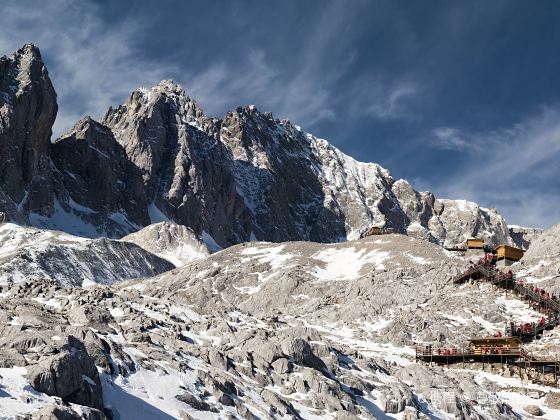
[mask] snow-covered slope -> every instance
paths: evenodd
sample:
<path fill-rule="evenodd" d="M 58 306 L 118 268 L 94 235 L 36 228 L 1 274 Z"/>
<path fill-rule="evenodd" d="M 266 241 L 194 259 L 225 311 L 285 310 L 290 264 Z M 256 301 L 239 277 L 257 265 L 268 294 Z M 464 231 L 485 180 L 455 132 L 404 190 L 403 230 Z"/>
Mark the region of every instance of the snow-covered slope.
<path fill-rule="evenodd" d="M 139 231 L 124 237 L 121 241 L 131 242 L 143 248 L 153 254 L 168 260 L 178 267 L 194 260 L 202 258 L 210 254 L 208 247 L 193 231 L 186 227 L 169 222 L 161 222 L 150 225 Z"/>
<path fill-rule="evenodd" d="M 521 261 L 513 266 L 518 275 L 523 277 L 528 281 L 535 283 L 536 286 L 545 288 L 560 296 L 560 223 L 546 230 L 533 241 L 524 255 Z"/>
<path fill-rule="evenodd" d="M 149 252 L 135 244 L 102 238 L 93 240 L 74 236 L 57 231 L 41 230 L 7 223 L 0 226 L 0 282 L 20 282 L 31 279 L 52 279 L 65 286 L 80 286 L 92 283 L 110 284 L 120 280 L 150 277 L 176 267 L 172 263 Z"/>

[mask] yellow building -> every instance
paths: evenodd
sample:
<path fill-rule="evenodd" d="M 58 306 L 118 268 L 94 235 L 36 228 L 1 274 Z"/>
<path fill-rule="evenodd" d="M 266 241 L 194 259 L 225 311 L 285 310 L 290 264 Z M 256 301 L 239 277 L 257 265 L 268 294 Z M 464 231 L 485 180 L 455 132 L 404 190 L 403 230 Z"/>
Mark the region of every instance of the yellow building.
<path fill-rule="evenodd" d="M 507 245 L 500 245 L 495 248 L 495 253 L 497 257 L 497 265 L 508 266 L 521 259 L 524 254 L 524 250 L 514 247 Z"/>
<path fill-rule="evenodd" d="M 484 240 L 482 239 L 470 238 L 472 239 L 467 239 L 467 248 L 470 249 L 483 249 L 484 247 Z"/>

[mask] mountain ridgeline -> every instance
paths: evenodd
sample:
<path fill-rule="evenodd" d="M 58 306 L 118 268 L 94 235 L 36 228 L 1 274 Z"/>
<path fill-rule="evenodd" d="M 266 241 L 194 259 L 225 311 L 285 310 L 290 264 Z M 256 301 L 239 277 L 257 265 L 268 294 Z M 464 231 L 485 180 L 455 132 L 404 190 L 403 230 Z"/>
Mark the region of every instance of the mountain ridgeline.
<path fill-rule="evenodd" d="M 358 162 L 323 140 L 317 138 L 288 121 L 276 119 L 252 106 L 238 107 L 220 119 L 208 117 L 181 87 L 171 81 L 162 81 L 156 87 L 135 90 L 125 103 L 109 110 L 100 122 L 86 116 L 60 138 L 51 141 L 52 126 L 57 114 L 56 94 L 38 49 L 29 43 L 10 56 L 0 58 L 0 202 L 9 219 L 17 223 L 62 230 L 79 236 L 119 238 L 153 223 L 169 220 L 190 228 L 214 249 L 252 240 L 279 242 L 301 240 L 336 242 L 359 236 L 372 226 L 384 226 L 449 247 L 461 246 L 470 236 L 482 236 L 492 243 L 522 243 L 523 234 L 512 237 L 504 219 L 495 211 L 464 201 L 436 199 L 431 192 L 418 192 L 405 180 L 395 181 L 387 170 L 376 164 Z"/>

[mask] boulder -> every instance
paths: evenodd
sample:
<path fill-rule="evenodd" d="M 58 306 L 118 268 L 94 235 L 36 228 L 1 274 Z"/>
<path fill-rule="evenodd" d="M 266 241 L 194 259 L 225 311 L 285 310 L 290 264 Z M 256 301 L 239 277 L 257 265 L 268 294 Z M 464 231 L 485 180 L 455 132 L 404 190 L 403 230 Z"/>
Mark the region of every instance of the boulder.
<path fill-rule="evenodd" d="M 291 365 L 288 359 L 284 358 L 279 358 L 272 363 L 272 367 L 276 373 L 281 374 L 289 373 L 291 370 Z"/>
<path fill-rule="evenodd" d="M 86 353 L 78 352 L 73 353 L 66 351 L 61 353 L 45 358 L 35 365 L 29 368 L 27 373 L 27 377 L 32 387 L 36 390 L 51 396 L 57 396 L 68 402 L 84 405 L 94 408 L 103 409 L 103 401 L 101 385 L 97 371 L 92 359 Z"/>
<path fill-rule="evenodd" d="M 539 406 L 535 405 L 528 405 L 524 407 L 524 411 L 528 413 L 529 414 L 536 416 L 541 416 L 543 413 Z"/>
<path fill-rule="evenodd" d="M 106 414 L 96 409 L 88 408 L 81 408 L 81 414 L 79 414 L 70 407 L 58 406 L 46 406 L 32 413 L 31 420 L 107 420 Z"/>
<path fill-rule="evenodd" d="M 300 337 L 296 338 L 287 338 L 281 342 L 281 346 L 283 353 L 291 357 L 296 364 L 309 367 L 320 370 L 326 370 L 326 367 L 323 361 L 314 354 L 308 341 Z"/>

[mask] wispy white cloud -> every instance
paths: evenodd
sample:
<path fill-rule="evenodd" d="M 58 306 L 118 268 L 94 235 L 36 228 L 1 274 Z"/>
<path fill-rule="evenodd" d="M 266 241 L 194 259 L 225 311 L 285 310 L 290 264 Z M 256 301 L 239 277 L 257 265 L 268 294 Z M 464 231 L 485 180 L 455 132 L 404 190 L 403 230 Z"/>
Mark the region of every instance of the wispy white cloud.
<path fill-rule="evenodd" d="M 306 37 L 301 40 L 301 45 L 292 51 L 289 58 L 290 62 L 279 68 L 274 66 L 278 59 L 262 49 L 252 49 L 248 55 L 237 56 L 235 62 L 218 59 L 204 71 L 183 76 L 184 83 L 192 95 L 199 100 L 207 111 L 212 114 L 223 112 L 223 109 L 239 104 L 242 99 L 266 110 L 273 111 L 276 117 L 289 118 L 307 128 L 311 128 L 320 121 L 335 119 L 342 99 L 336 96 L 337 82 L 350 72 L 355 59 L 355 54 L 351 48 L 352 34 L 342 37 L 340 36 L 351 24 L 358 12 L 356 8 L 348 8 L 343 3 L 335 1 L 326 4 L 314 21 L 309 23 Z"/>
<path fill-rule="evenodd" d="M 368 88 L 373 92 L 372 96 L 373 104 L 366 108 L 366 113 L 375 118 L 381 120 L 407 119 L 416 118 L 416 115 L 409 106 L 411 101 L 415 99 L 419 94 L 420 90 L 416 84 L 401 82 L 387 88 L 385 84 L 375 83 Z"/>
<path fill-rule="evenodd" d="M 448 150 L 463 151 L 467 149 L 477 149 L 478 145 L 471 139 L 469 143 L 468 137 L 457 128 L 449 127 L 439 127 L 433 130 L 433 137 L 431 140 L 431 145 L 437 148 Z"/>
<path fill-rule="evenodd" d="M 560 185 L 557 180 L 558 163 L 560 159 L 560 106 L 544 107 L 537 113 L 507 128 L 472 134 L 469 138 L 463 137 L 459 130 L 447 128 L 446 139 L 450 138 L 461 147 L 471 147 L 475 150 L 456 171 L 454 175 L 439 182 L 435 189 L 442 195 L 452 198 L 467 198 L 489 206 L 496 207 L 506 216 L 509 222 L 522 225 L 540 225 L 547 226 L 560 221 L 560 210 L 558 206 L 560 194 Z"/>
<path fill-rule="evenodd" d="M 255 104 L 264 110 L 273 111 L 276 117 L 291 119 L 307 128 L 311 128 L 320 121 L 336 119 L 345 98 L 337 97 L 336 91 L 339 80 L 349 73 L 356 57 L 352 47 L 354 32 L 353 22 L 359 14 L 360 5 L 350 8 L 338 1 L 326 3 L 309 24 L 299 46 L 292 51 L 288 65 L 278 65 L 278 57 L 272 55 L 261 46 L 250 49 L 244 44 L 237 54 L 219 55 L 204 65 L 188 63 L 180 64 L 172 56 L 168 62 L 150 60 L 138 44 L 139 35 L 151 30 L 149 18 L 129 18 L 110 25 L 102 16 L 100 6 L 90 1 L 53 0 L 37 6 L 36 1 L 6 1 L 0 14 L 0 48 L 3 53 L 10 53 L 26 42 L 32 42 L 39 46 L 45 58 L 59 98 L 59 114 L 54 128 L 55 136 L 60 134 L 85 114 L 98 118 L 103 115 L 109 106 L 119 104 L 137 87 L 154 85 L 162 79 L 173 78 L 184 86 L 189 94 L 201 104 L 208 114 L 218 117 L 226 110 L 243 103 Z M 410 93 L 404 89 L 390 98 L 389 113 L 396 111 L 403 97 Z"/>

